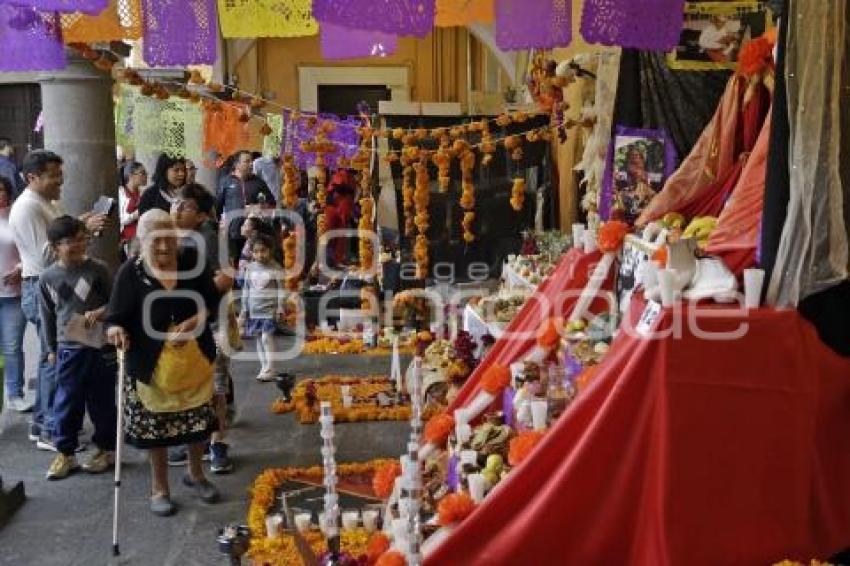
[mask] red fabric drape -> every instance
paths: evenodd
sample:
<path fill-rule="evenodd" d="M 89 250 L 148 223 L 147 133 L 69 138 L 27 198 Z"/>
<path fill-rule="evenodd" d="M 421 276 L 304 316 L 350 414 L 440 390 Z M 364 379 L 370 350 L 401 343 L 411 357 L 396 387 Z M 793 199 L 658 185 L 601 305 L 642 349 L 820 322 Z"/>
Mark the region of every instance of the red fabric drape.
<path fill-rule="evenodd" d="M 795 311 L 759 310 L 737 315 L 714 307 L 702 307 L 693 317 L 702 332 L 729 332 L 744 329 L 743 337 L 731 341 L 707 340 L 685 324 L 678 339 L 649 340 L 620 333 L 593 381 L 526 460 L 426 559 L 426 566 L 606 564 L 659 566 L 686 564 L 696 566 L 772 564 L 785 558 L 804 560 L 828 557 L 850 542 L 850 458 L 846 440 L 850 422 L 850 361 L 839 357 L 820 342 L 814 328 Z M 671 329 L 673 314 L 665 309 L 655 328 Z M 645 303 L 635 297 L 630 318 L 636 321 Z"/>
<path fill-rule="evenodd" d="M 709 240 L 707 248 L 708 253 L 722 257 L 727 265 L 733 272 L 739 273 L 756 263 L 756 251 L 759 243 L 766 177 L 766 166 L 770 137 L 771 121 L 770 113 L 765 121 L 760 135 L 741 175 L 738 183 L 720 215 L 718 223 Z"/>
<path fill-rule="evenodd" d="M 536 343 L 537 332 L 543 321 L 552 316 L 566 316 L 570 314 L 580 292 L 585 286 L 596 264 L 601 257 L 601 253 L 584 254 L 581 250 L 573 248 L 564 256 L 550 276 L 541 283 L 530 300 L 525 304 L 507 327 L 501 338 L 497 341 L 461 389 L 450 407 L 450 411 L 463 406 L 479 392 L 478 383 L 485 370 L 493 364 L 509 365 L 517 360 Z M 592 312 L 600 312 L 606 305 L 604 300 L 598 298 L 591 307 Z M 612 289 L 613 277 L 609 276 L 604 289 Z"/>

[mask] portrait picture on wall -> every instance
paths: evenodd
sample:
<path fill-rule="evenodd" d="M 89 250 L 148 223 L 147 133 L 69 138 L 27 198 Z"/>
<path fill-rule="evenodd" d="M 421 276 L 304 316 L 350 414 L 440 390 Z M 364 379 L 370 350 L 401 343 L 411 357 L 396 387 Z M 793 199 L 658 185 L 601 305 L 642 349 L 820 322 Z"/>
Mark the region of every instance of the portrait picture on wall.
<path fill-rule="evenodd" d="M 618 126 L 609 149 L 600 202 L 600 214 L 603 219 L 621 219 L 632 224 L 663 186 L 667 178 L 674 171 L 676 159 L 675 149 L 665 130 L 627 128 Z"/>
<path fill-rule="evenodd" d="M 770 23 L 768 11 L 762 2 L 749 0 L 745 1 L 708 1 L 686 2 L 683 27 L 678 46 L 668 54 L 668 64 L 672 69 L 685 70 L 700 70 L 735 69 L 742 44 L 752 38 L 762 35 Z"/>

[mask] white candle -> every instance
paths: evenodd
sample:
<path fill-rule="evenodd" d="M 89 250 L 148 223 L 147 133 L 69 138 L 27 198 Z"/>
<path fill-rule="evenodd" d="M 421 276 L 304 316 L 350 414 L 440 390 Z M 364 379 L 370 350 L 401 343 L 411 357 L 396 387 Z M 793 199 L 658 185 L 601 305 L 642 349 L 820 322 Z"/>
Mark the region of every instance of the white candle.
<path fill-rule="evenodd" d="M 373 509 L 368 509 L 363 512 L 363 524 L 365 529 L 369 532 L 374 532 L 377 528 L 378 520 L 380 515 L 378 511 Z"/>
<path fill-rule="evenodd" d="M 538 431 L 545 430 L 547 422 L 548 403 L 544 400 L 531 401 L 530 405 L 532 416 L 532 421 L 534 429 Z"/>
<path fill-rule="evenodd" d="M 294 517 L 295 526 L 299 532 L 304 533 L 309 530 L 311 522 L 311 513 L 297 513 Z"/>
<path fill-rule="evenodd" d="M 765 276 L 765 271 L 761 269 L 744 269 L 744 276 L 745 306 L 749 309 L 754 309 L 759 307 L 761 302 L 761 297 Z"/>
<path fill-rule="evenodd" d="M 268 538 L 273 538 L 277 536 L 283 523 L 283 519 L 282 515 L 278 514 L 271 514 L 266 517 L 265 521 L 266 529 L 266 533 Z"/>
<path fill-rule="evenodd" d="M 342 525 L 344 529 L 349 530 L 355 529 L 359 523 L 359 511 L 346 511 L 342 513 Z"/>
<path fill-rule="evenodd" d="M 482 474 L 470 474 L 467 479 L 469 484 L 470 496 L 476 503 L 480 503 L 484 498 L 487 484 L 486 480 Z"/>
<path fill-rule="evenodd" d="M 465 423 L 457 423 L 455 434 L 456 432 L 457 441 L 461 444 L 465 443 L 469 441 L 472 435 L 472 430 L 471 426 Z"/>

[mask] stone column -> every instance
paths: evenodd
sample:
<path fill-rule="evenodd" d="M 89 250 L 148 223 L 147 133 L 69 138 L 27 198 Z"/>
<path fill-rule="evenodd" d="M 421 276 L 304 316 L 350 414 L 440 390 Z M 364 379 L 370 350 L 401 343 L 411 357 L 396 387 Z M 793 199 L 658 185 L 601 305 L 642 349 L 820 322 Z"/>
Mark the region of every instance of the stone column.
<path fill-rule="evenodd" d="M 77 216 L 92 209 L 94 202 L 102 195 L 114 198 L 116 203 L 109 226 L 91 244 L 90 253 L 113 267 L 118 265 L 118 230 L 117 198 L 118 186 L 115 130 L 113 113 L 112 77 L 98 69 L 69 50 L 66 70 L 38 76 L 41 87 L 45 148 L 58 153 L 64 160 L 64 181 L 60 202 L 66 213 Z"/>

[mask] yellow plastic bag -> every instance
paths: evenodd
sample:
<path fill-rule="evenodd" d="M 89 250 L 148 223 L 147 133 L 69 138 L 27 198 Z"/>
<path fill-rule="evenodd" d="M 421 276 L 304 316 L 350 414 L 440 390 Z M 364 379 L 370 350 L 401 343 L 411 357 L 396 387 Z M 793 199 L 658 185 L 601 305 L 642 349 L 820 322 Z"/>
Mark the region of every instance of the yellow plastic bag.
<path fill-rule="evenodd" d="M 196 340 L 191 340 L 183 344 L 165 343 L 158 359 L 150 385 L 137 381 L 137 392 L 143 405 L 151 412 L 176 412 L 191 409 L 209 402 L 214 393 L 213 372 L 213 363 L 205 357 Z"/>

